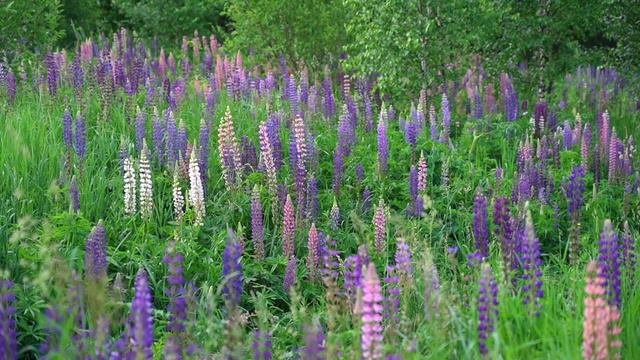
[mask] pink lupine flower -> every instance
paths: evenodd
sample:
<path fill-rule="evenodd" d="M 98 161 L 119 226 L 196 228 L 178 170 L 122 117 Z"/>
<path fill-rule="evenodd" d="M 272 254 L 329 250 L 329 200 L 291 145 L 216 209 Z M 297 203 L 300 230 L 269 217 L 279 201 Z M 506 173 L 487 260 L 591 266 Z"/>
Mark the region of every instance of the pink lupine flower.
<path fill-rule="evenodd" d="M 420 193 L 425 191 L 426 189 L 427 183 L 426 185 L 427 179 L 427 167 L 426 160 L 425 160 L 423 152 L 421 150 L 420 157 L 418 163 L 418 190 Z"/>
<path fill-rule="evenodd" d="M 384 203 L 381 198 L 377 207 L 374 214 L 373 221 L 374 228 L 375 232 L 375 248 L 378 253 L 382 253 L 384 249 L 385 245 L 386 225 L 385 211 L 384 207 Z"/>
<path fill-rule="evenodd" d="M 382 323 L 383 299 L 380 281 L 373 263 L 370 263 L 367 268 L 362 287 L 362 295 L 360 312 L 362 317 L 362 331 L 361 338 L 362 358 L 367 360 L 382 359 L 382 350 L 383 330 Z"/>
<path fill-rule="evenodd" d="M 294 255 L 294 250 L 295 220 L 295 216 L 294 207 L 290 195 L 288 195 L 284 206 L 283 215 L 283 236 L 282 245 L 283 253 L 287 259 Z"/>

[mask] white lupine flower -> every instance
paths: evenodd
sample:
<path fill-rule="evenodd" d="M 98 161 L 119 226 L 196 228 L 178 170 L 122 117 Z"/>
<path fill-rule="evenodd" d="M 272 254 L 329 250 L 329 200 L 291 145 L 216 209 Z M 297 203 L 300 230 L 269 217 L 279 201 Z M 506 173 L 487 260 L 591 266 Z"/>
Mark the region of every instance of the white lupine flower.
<path fill-rule="evenodd" d="M 148 218 L 151 216 L 153 208 L 153 199 L 152 182 L 151 171 L 149 161 L 147 156 L 148 150 L 146 143 L 146 141 L 143 141 L 143 147 L 140 155 L 139 168 L 140 187 L 139 191 L 140 211 L 142 218 Z"/>
<path fill-rule="evenodd" d="M 174 176 L 172 192 L 173 198 L 173 208 L 176 221 L 179 222 L 181 221 L 184 214 L 184 199 L 181 187 L 180 186 L 178 173 L 176 165 L 176 171 L 174 171 Z"/>
<path fill-rule="evenodd" d="M 195 148 L 194 146 L 191 155 L 189 165 L 189 170 L 190 188 L 188 194 L 189 205 L 193 207 L 195 214 L 194 224 L 199 226 L 203 225 L 203 221 L 205 214 L 204 194 L 201 180 L 200 171 L 196 154 Z"/>
<path fill-rule="evenodd" d="M 136 175 L 132 159 L 128 157 L 124 159 L 124 208 L 125 214 L 131 215 L 136 212 Z"/>

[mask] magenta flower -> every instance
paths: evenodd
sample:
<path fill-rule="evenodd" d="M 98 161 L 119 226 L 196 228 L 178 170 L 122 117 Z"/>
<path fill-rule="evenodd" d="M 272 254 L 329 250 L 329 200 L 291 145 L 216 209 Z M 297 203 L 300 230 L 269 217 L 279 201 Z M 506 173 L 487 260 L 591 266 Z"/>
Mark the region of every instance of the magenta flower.
<path fill-rule="evenodd" d="M 361 340 L 362 358 L 367 360 L 382 359 L 382 352 L 383 330 L 382 323 L 383 299 L 381 285 L 374 264 L 370 263 L 367 268 L 362 285 L 362 321 Z"/>

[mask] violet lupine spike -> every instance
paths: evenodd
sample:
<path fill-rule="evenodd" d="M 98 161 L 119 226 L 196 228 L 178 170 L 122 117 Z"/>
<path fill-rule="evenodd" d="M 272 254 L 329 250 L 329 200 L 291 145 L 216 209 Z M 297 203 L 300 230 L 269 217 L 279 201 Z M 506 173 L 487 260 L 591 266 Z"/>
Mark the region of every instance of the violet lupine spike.
<path fill-rule="evenodd" d="M 177 141 L 178 139 L 177 146 L 177 157 L 181 162 L 185 162 L 189 155 L 190 151 L 188 151 L 188 138 L 186 126 L 183 120 L 181 118 L 178 129 Z"/>
<path fill-rule="evenodd" d="M 135 121 L 135 135 L 136 143 L 135 141 L 136 151 L 139 153 L 142 149 L 142 143 L 145 137 L 145 114 L 141 112 L 139 106 L 136 110 Z"/>
<path fill-rule="evenodd" d="M 319 264 L 320 260 L 319 247 L 319 238 L 318 232 L 316 228 L 315 223 L 312 223 L 311 227 L 308 234 L 308 248 L 307 267 L 310 274 L 313 279 L 318 275 Z"/>
<path fill-rule="evenodd" d="M 449 141 L 450 132 L 451 118 L 451 114 L 449 106 L 449 101 L 448 101 L 446 93 L 443 93 L 442 96 L 441 106 L 442 118 L 442 125 L 443 129 L 440 137 L 440 141 L 446 143 Z"/>
<path fill-rule="evenodd" d="M 295 231 L 295 212 L 293 204 L 290 195 L 287 196 L 284 206 L 283 212 L 282 247 L 283 253 L 287 259 L 288 258 L 294 255 L 295 245 L 294 241 Z"/>
<path fill-rule="evenodd" d="M 75 152 L 79 159 L 84 159 L 86 152 L 86 133 L 84 120 L 79 112 L 78 112 L 76 116 L 75 123 Z"/>
<path fill-rule="evenodd" d="M 85 276 L 94 281 L 98 281 L 103 279 L 106 277 L 107 267 L 106 233 L 105 229 L 101 221 L 99 221 L 87 238 L 85 246 Z"/>
<path fill-rule="evenodd" d="M 539 316 L 539 310 L 541 306 L 540 300 L 544 294 L 542 288 L 542 273 L 541 268 L 542 262 L 540 258 L 540 244 L 535 233 L 530 211 L 528 211 L 526 216 L 525 225 L 525 237 L 522 238 L 522 244 L 523 252 L 521 257 L 522 269 L 523 270 L 522 279 L 523 284 L 521 288 L 524 295 L 523 304 L 526 305 L 532 304 L 534 316 Z"/>
<path fill-rule="evenodd" d="M 272 360 L 272 347 L 271 334 L 267 331 L 255 330 L 253 334 L 252 353 L 253 355 L 252 360 Z"/>
<path fill-rule="evenodd" d="M 324 78 L 323 83 L 323 95 L 322 99 L 323 111 L 325 118 L 330 118 L 334 116 L 336 111 L 335 107 L 335 103 L 332 89 L 331 85 L 331 81 L 328 75 L 328 71 L 327 71 Z"/>
<path fill-rule="evenodd" d="M 418 195 L 419 187 L 419 177 L 418 172 L 415 166 L 411 164 L 409 174 L 409 193 L 410 201 L 413 202 Z"/>
<path fill-rule="evenodd" d="M 562 135 L 563 137 L 563 146 L 565 150 L 570 149 L 573 145 L 573 130 L 570 125 L 569 121 L 565 121 L 563 125 Z"/>
<path fill-rule="evenodd" d="M 12 289 L 14 284 L 8 279 L 0 279 L 0 357 L 4 359 L 18 359 L 18 350 L 16 334 L 16 321 L 15 294 Z"/>
<path fill-rule="evenodd" d="M 241 156 L 234 129 L 232 115 L 228 106 L 218 128 L 218 141 L 219 147 L 220 163 L 222 166 L 223 176 L 227 189 L 235 188 L 235 185 L 240 181 L 240 156 Z"/>
<path fill-rule="evenodd" d="M 564 188 L 568 202 L 568 213 L 573 222 L 579 222 L 580 212 L 583 201 L 583 194 L 585 186 L 584 182 L 585 170 L 582 166 L 577 166 L 573 168 L 572 173 Z"/>
<path fill-rule="evenodd" d="M 167 326 L 167 331 L 171 333 L 170 338 L 173 342 L 172 346 L 173 348 L 171 352 L 177 355 L 182 355 L 183 338 L 185 334 L 187 315 L 187 300 L 184 285 L 184 281 L 182 264 L 183 260 L 183 255 L 175 250 L 175 242 L 169 242 L 162 261 L 168 268 L 166 297 L 169 297 L 168 311 L 169 313 L 169 322 Z"/>
<path fill-rule="evenodd" d="M 509 211 L 509 200 L 504 197 L 498 197 L 494 203 L 493 221 L 500 244 L 502 256 L 503 264 L 505 271 L 509 272 L 515 270 L 517 266 L 517 262 L 515 250 L 514 229 L 514 223 Z"/>
<path fill-rule="evenodd" d="M 208 168 L 209 156 L 209 127 L 205 120 L 201 119 L 200 123 L 199 138 L 199 143 L 200 147 L 199 152 L 198 161 L 200 169 L 200 173 L 202 180 L 203 188 L 206 189 Z"/>
<path fill-rule="evenodd" d="M 379 176 L 383 176 L 387 170 L 388 162 L 389 148 L 387 134 L 387 124 L 382 117 L 378 120 L 377 133 L 377 158 L 378 170 Z"/>
<path fill-rule="evenodd" d="M 636 272 L 637 256 L 635 250 L 635 239 L 631 233 L 628 222 L 625 220 L 621 242 L 621 263 L 625 270 L 627 278 L 633 281 L 633 277 Z"/>
<path fill-rule="evenodd" d="M 78 188 L 77 181 L 75 176 L 73 176 L 71 180 L 71 182 L 69 186 L 69 192 L 70 208 L 74 213 L 78 213 L 80 205 L 79 200 L 79 193 Z"/>
<path fill-rule="evenodd" d="M 479 351 L 482 358 L 488 358 L 489 351 L 487 342 L 491 333 L 494 331 L 494 326 L 498 319 L 498 298 L 497 300 L 498 290 L 497 283 L 492 273 L 491 268 L 488 263 L 483 263 L 481 269 L 481 273 L 479 281 L 479 294 L 477 302 L 478 318 L 478 328 Z"/>
<path fill-rule="evenodd" d="M 412 280 L 412 273 L 413 269 L 411 257 L 411 250 L 409 246 L 403 239 L 399 239 L 396 244 L 396 250 L 394 258 L 395 262 L 395 268 L 398 275 L 402 278 L 403 282 L 410 281 Z M 408 283 L 402 285 L 409 285 Z"/>
<path fill-rule="evenodd" d="M 606 291 L 605 295 L 607 300 L 610 305 L 614 305 L 620 308 L 621 300 L 620 257 L 620 247 L 618 241 L 618 236 L 613 229 L 612 222 L 608 219 L 604 221 L 604 226 L 600 236 L 599 245 L 598 265 L 602 275 L 605 279 L 604 287 Z"/>
<path fill-rule="evenodd" d="M 178 132 L 173 112 L 170 108 L 165 112 L 166 130 L 166 164 L 172 166 L 178 159 Z"/>
<path fill-rule="evenodd" d="M 265 257 L 264 238 L 263 217 L 262 205 L 260 199 L 260 193 L 258 185 L 255 185 L 252 192 L 251 203 L 251 212 L 252 234 L 253 245 L 255 254 L 258 260 L 263 260 Z"/>
<path fill-rule="evenodd" d="M 277 183 L 277 170 L 276 168 L 273 150 L 269 137 L 266 122 L 263 121 L 259 126 L 260 154 L 260 158 L 267 176 L 267 181 L 269 193 L 273 196 L 275 196 Z"/>
<path fill-rule="evenodd" d="M 385 248 L 386 228 L 386 217 L 384 203 L 383 199 L 380 199 L 375 211 L 373 218 L 374 232 L 375 233 L 374 240 L 375 249 L 379 254 L 383 254 Z"/>
<path fill-rule="evenodd" d="M 151 298 L 151 294 L 146 274 L 144 270 L 140 269 L 135 279 L 134 297 L 131 303 L 126 341 L 127 351 L 125 358 L 130 359 L 140 359 L 151 360 L 153 357 L 152 344 L 153 346 L 153 319 Z"/>
<path fill-rule="evenodd" d="M 304 360 L 325 360 L 325 337 L 322 329 L 319 324 L 312 324 L 310 325 L 306 325 L 303 327 L 304 337 L 304 347 L 301 359 Z"/>
<path fill-rule="evenodd" d="M 68 152 L 71 152 L 73 148 L 73 143 L 72 122 L 72 118 L 70 113 L 68 109 L 66 109 L 63 116 L 63 142 Z"/>
<path fill-rule="evenodd" d="M 374 264 L 370 263 L 366 270 L 362 285 L 362 310 L 361 348 L 363 360 L 373 360 L 382 358 L 382 351 L 383 331 L 382 322 L 383 300 L 381 284 L 375 268 Z"/>
<path fill-rule="evenodd" d="M 293 285 L 294 286 L 296 282 L 296 263 L 297 261 L 295 255 L 288 256 L 288 260 L 283 281 L 283 288 L 287 294 Z"/>
<path fill-rule="evenodd" d="M 333 170 L 332 189 L 335 196 L 339 196 L 342 183 L 342 177 L 344 165 L 344 160 L 343 155 L 339 148 L 335 148 L 333 156 Z"/>
<path fill-rule="evenodd" d="M 58 86 L 58 75 L 59 71 L 57 63 L 55 59 L 55 54 L 48 53 L 45 57 L 44 61 L 47 71 L 47 77 L 49 94 L 52 96 L 56 95 Z"/>
<path fill-rule="evenodd" d="M 223 262 L 222 273 L 225 280 L 223 291 L 224 297 L 227 307 L 230 312 L 235 310 L 239 306 L 241 296 L 243 289 L 243 278 L 242 267 L 240 261 L 242 254 L 242 248 L 237 236 L 233 230 L 229 228 L 227 231 L 227 240 L 223 256 Z"/>
<path fill-rule="evenodd" d="M 389 324 L 391 326 L 397 325 L 400 319 L 400 295 L 399 278 L 396 266 L 386 266 L 386 275 L 384 278 L 385 289 L 386 295 L 384 301 L 384 308 L 383 317 Z"/>
<path fill-rule="evenodd" d="M 489 249 L 489 237 L 487 219 L 487 202 L 486 198 L 482 193 L 478 192 L 474 198 L 473 219 L 473 233 L 475 241 L 475 248 L 478 255 L 482 258 L 487 258 Z"/>

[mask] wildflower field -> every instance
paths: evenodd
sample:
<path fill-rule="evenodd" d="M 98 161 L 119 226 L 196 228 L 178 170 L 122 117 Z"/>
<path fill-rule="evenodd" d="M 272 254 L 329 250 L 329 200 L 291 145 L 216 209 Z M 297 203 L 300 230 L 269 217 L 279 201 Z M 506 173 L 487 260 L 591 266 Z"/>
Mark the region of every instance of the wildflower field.
<path fill-rule="evenodd" d="M 640 359 L 640 296 L 636 240 L 640 231 L 638 162 L 636 152 L 640 115 L 638 93 L 613 68 L 582 66 L 569 73 L 544 98 L 516 90 L 512 68 L 490 77 L 478 62 L 463 77 L 447 79 L 399 101 L 378 90 L 376 76 L 356 76 L 338 66 L 308 67 L 302 62 L 257 63 L 246 53 L 225 52 L 214 36 L 187 36 L 176 49 L 161 49 L 122 30 L 109 37 L 90 38 L 71 49 L 47 52 L 17 66 L 0 63 L 0 359 Z"/>

